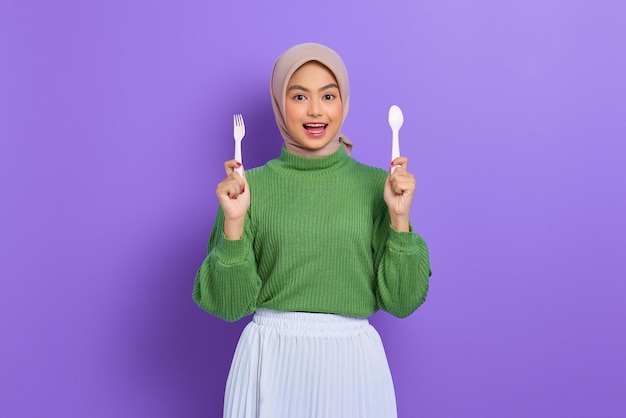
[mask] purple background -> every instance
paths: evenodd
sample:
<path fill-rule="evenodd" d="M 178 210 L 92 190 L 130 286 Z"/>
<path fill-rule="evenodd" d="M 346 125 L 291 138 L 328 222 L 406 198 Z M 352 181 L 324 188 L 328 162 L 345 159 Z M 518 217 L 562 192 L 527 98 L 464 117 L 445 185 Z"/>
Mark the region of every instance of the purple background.
<path fill-rule="evenodd" d="M 613 417 L 626 413 L 625 299 L 626 285 L 626 3 L 620 0 L 436 1 L 337 2 L 154 0 L 102 1 L 98 2 L 5 0 L 0 3 L 0 241 L 0 417 L 220 417 L 223 389 L 232 352 L 246 319 L 230 325 L 199 310 L 190 298 L 195 272 L 203 258 L 217 203 L 213 189 L 223 175 L 222 162 L 232 156 L 232 113 L 244 113 L 247 130 L 243 154 L 248 169 L 278 155 L 281 143 L 269 102 L 269 75 L 276 56 L 295 42 L 324 42 L 342 54 L 351 75 L 352 105 L 344 131 L 355 143 L 354 157 L 366 163 L 387 168 L 391 149 L 387 113 L 390 104 L 401 105 L 406 121 L 399 137 L 419 185 L 411 219 L 430 245 L 433 274 L 428 302 L 405 321 L 381 312 L 372 317 L 385 342 L 396 385 L 400 417 Z"/>

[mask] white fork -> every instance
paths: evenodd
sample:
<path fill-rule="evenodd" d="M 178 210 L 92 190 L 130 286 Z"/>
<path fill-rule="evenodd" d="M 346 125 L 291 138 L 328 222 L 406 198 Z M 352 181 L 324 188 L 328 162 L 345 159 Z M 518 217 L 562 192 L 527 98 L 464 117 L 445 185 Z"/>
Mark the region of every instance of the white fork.
<path fill-rule="evenodd" d="M 235 160 L 242 164 L 241 149 L 241 142 L 245 135 L 245 126 L 242 114 L 234 114 L 234 128 L 235 150 Z M 242 173 L 242 167 L 238 167 L 234 169 L 241 175 Z"/>

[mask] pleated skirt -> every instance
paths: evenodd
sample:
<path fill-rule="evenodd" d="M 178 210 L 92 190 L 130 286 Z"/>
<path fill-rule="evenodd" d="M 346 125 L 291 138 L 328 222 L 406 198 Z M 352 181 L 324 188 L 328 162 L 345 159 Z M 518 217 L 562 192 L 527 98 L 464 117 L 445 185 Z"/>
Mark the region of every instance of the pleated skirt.
<path fill-rule="evenodd" d="M 292 312 L 280 312 L 258 308 L 252 321 L 243 331 L 234 354 L 226 386 L 224 408 L 224 418 L 397 418 L 394 388 L 387 360 L 379 334 L 366 319 L 327 314 Z"/>

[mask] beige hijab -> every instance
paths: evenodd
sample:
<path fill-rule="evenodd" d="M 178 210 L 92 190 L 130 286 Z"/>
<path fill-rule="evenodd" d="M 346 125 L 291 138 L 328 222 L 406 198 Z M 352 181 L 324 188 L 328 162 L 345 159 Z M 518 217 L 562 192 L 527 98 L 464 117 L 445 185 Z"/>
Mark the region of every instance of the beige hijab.
<path fill-rule="evenodd" d="M 352 145 L 350 140 L 339 131 L 336 137 L 323 148 L 314 151 L 303 148 L 297 143 L 287 129 L 285 116 L 285 102 L 286 90 L 291 77 L 298 68 L 310 61 L 316 61 L 327 67 L 334 75 L 338 84 L 343 107 L 343 113 L 342 124 L 346 117 L 349 107 L 349 86 L 347 70 L 340 56 L 333 50 L 323 45 L 314 43 L 304 43 L 292 47 L 279 56 L 274 65 L 270 84 L 272 99 L 272 104 L 277 124 L 285 142 L 285 146 L 289 152 L 305 157 L 322 157 L 335 152 L 344 142 L 347 153 L 351 153 Z"/>

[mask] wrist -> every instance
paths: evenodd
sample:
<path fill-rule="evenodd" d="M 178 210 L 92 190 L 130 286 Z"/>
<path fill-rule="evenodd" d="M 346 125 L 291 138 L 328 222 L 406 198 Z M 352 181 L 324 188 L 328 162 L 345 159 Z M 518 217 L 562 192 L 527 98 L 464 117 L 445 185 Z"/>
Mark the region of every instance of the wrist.
<path fill-rule="evenodd" d="M 410 232 L 410 226 L 409 217 L 407 216 L 398 216 L 394 217 L 392 216 L 390 221 L 392 228 L 399 232 Z"/>
<path fill-rule="evenodd" d="M 232 240 L 236 240 L 240 239 L 243 235 L 244 229 L 244 218 L 243 218 L 233 220 L 227 219 L 224 220 L 224 234 L 227 239 Z"/>

